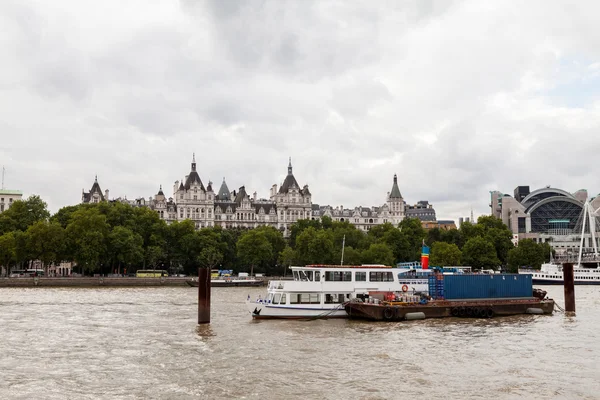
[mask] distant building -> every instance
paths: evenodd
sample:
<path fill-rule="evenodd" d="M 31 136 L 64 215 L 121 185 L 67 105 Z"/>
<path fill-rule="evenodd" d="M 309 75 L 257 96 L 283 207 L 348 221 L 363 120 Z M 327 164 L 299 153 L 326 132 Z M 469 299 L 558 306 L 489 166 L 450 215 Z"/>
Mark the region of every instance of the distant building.
<path fill-rule="evenodd" d="M 98 183 L 97 174 L 95 180 L 90 191 L 86 193 L 82 188 L 82 203 L 98 203 L 102 201 L 108 201 L 108 197 L 109 193 L 108 188 L 103 195 L 101 188 Z"/>
<path fill-rule="evenodd" d="M 436 221 L 436 214 L 434 209 L 432 205 L 426 200 L 422 200 L 413 205 L 405 206 L 405 214 L 406 218 L 417 218 L 422 221 Z"/>
<path fill-rule="evenodd" d="M 373 226 L 386 223 L 390 223 L 396 226 L 405 218 L 405 204 L 399 189 L 396 173 L 393 178 L 393 185 L 391 191 L 387 193 L 386 203 L 380 206 L 364 207 L 366 206 L 359 206 L 352 208 L 345 208 L 341 205 L 334 208 L 328 205 L 320 207 L 317 203 L 312 206 L 312 219 L 319 219 L 326 215 L 335 221 L 343 222 L 347 221 L 355 226 L 360 230 L 366 231 L 370 230 Z"/>
<path fill-rule="evenodd" d="M 438 221 L 422 221 L 421 223 L 423 228 L 426 230 L 437 228 L 444 230 L 457 229 L 457 228 L 454 221 L 450 220 L 440 220 Z"/>
<path fill-rule="evenodd" d="M 13 202 L 18 200 L 22 200 L 23 193 L 21 191 L 17 190 L 0 189 L 0 212 L 2 212 L 9 209 Z"/>
<path fill-rule="evenodd" d="M 491 197 L 490 206 L 492 215 L 498 217 L 506 224 L 513 234 L 513 243 L 518 244 L 519 240 L 528 238 L 538 242 L 547 242 L 559 252 L 569 252 L 579 248 L 583 223 L 583 212 L 586 201 L 590 201 L 590 209 L 597 210 L 600 206 L 600 195 L 589 199 L 587 190 L 583 189 L 571 194 L 564 190 L 548 186 L 533 191 L 527 186 L 517 186 L 514 191 L 514 196 L 497 191 L 490 192 Z M 584 236 L 584 248 L 593 247 L 592 238 L 588 227 Z M 599 228 L 595 216 L 593 225 L 595 230 Z M 596 233 L 596 243 L 598 243 L 598 234 Z"/>
<path fill-rule="evenodd" d="M 386 202 L 380 206 L 366 207 L 360 206 L 349 209 L 342 207 L 321 206 L 312 203 L 312 195 L 307 185 L 300 186 L 294 175 L 290 158 L 287 174 L 280 186 L 276 184 L 272 185 L 268 199 L 259 199 L 255 191 L 251 197 L 243 185 L 237 190 L 230 191 L 224 177 L 219 190 L 215 192 L 210 181 L 205 187 L 197 168 L 195 157 L 193 154 L 190 173 L 181 181 L 177 180 L 174 184 L 172 197 L 166 197 L 161 184 L 157 194 L 152 197 L 130 200 L 126 198 L 108 199 L 108 189 L 103 194 L 96 178 L 89 192 L 82 191 L 82 203 L 98 203 L 102 201 L 121 202 L 136 207 L 149 207 L 168 223 L 189 219 L 194 222 L 196 228 L 219 226 L 226 228 L 254 228 L 260 226 L 273 226 L 287 236 L 292 223 L 302 219 L 321 219 L 324 215 L 341 222 L 347 221 L 363 231 L 368 231 L 373 226 L 385 223 L 392 223 L 395 227 L 406 217 L 405 203 L 399 188 L 397 175 L 394 175 L 391 191 L 387 193 Z M 435 218 L 433 207 L 426 202 L 421 201 L 412 207 L 414 217 Z"/>

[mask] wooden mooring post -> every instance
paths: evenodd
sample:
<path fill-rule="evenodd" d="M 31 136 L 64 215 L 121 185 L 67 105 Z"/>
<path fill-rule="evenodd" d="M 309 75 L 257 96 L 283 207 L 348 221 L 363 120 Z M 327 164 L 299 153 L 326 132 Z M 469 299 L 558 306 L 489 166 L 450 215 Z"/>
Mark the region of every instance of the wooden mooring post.
<path fill-rule="evenodd" d="M 563 266 L 564 295 L 565 301 L 565 311 L 570 312 L 575 312 L 575 301 L 574 284 L 574 280 L 573 263 L 564 263 Z"/>
<path fill-rule="evenodd" d="M 210 314 L 211 292 L 211 286 L 210 269 L 199 267 L 198 270 L 198 324 L 206 324 L 210 323 Z"/>

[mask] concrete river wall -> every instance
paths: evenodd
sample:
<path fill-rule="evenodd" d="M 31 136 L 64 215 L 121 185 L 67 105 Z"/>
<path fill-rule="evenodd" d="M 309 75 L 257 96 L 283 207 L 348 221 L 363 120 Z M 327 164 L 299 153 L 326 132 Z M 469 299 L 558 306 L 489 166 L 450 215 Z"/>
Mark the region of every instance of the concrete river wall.
<path fill-rule="evenodd" d="M 192 278 L 172 277 L 154 278 L 118 277 L 28 277 L 26 278 L 0 278 L 0 287 L 97 287 L 143 287 L 174 286 L 184 286 L 189 287 L 186 281 Z"/>

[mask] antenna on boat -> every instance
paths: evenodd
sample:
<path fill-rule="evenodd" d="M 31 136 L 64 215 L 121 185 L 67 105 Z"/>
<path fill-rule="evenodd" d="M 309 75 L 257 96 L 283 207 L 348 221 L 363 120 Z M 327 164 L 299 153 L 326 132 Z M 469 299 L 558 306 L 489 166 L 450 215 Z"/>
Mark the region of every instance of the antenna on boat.
<path fill-rule="evenodd" d="M 342 248 L 341 261 L 340 265 L 343 266 L 344 249 L 345 245 L 345 234 L 343 237 L 343 244 Z"/>

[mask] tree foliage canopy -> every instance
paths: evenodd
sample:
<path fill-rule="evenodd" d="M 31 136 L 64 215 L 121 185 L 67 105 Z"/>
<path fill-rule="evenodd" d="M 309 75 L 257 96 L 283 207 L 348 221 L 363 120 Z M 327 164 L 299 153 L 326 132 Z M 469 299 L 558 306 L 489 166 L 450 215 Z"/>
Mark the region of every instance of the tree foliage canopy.
<path fill-rule="evenodd" d="M 362 230 L 347 221 L 335 221 L 326 216 L 319 220 L 300 220 L 291 225 L 289 238 L 284 238 L 281 230 L 266 226 L 253 229 L 211 227 L 197 230 L 193 222 L 189 220 L 167 224 L 151 209 L 116 202 L 67 206 L 50 216 L 45 202 L 37 195 L 15 203 L 6 211 L 0 214 L 0 264 L 7 266 L 25 265 L 29 260 L 40 259 L 45 265 L 61 261 L 73 261 L 83 273 L 92 273 L 155 268 L 169 270 L 173 273 L 195 274 L 198 267 L 232 269 L 237 272 L 253 269 L 258 272 L 280 274 L 291 265 L 320 264 L 339 264 L 342 260 L 342 247 L 344 264 L 358 265 L 364 263 L 394 265 L 399 262 L 419 260 L 423 241 L 431 246 L 431 265 L 470 265 L 476 268 L 494 268 L 507 264 L 513 269 L 524 265 L 539 266 L 550 254 L 549 246 L 524 240 L 514 249 L 510 230 L 497 217 L 481 216 L 476 223 L 463 223 L 460 229 L 445 230 L 437 228 L 425 231 L 418 219 L 405 218 L 397 227 L 388 222 Z"/>

